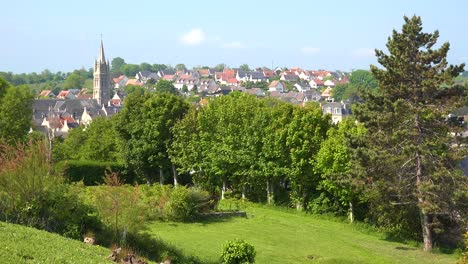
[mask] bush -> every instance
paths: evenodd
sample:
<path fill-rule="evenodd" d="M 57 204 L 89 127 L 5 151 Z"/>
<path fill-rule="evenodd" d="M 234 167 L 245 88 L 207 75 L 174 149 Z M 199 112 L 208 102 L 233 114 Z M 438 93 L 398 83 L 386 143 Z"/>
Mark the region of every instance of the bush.
<path fill-rule="evenodd" d="M 167 212 L 167 219 L 175 221 L 190 221 L 196 219 L 203 210 L 203 209 L 208 207 L 209 201 L 209 197 L 208 193 L 197 189 L 189 189 L 183 186 L 179 186 L 172 191 L 168 205 Z"/>
<path fill-rule="evenodd" d="M 112 162 L 104 162 L 81 160 L 70 160 L 58 162 L 56 166 L 56 170 L 62 174 L 68 181 L 73 182 L 77 182 L 82 181 L 87 186 L 99 185 L 104 183 L 104 181 L 106 170 L 110 170 L 111 171 L 119 174 L 119 178 L 125 183 L 129 184 L 133 183 L 135 179 L 131 173 L 128 173 L 126 169 L 122 163 Z"/>
<path fill-rule="evenodd" d="M 100 222 L 92 216 L 93 209 L 81 202 L 74 188 L 64 183 L 61 177 L 53 174 L 47 159 L 48 153 L 42 141 L 34 144 L 12 146 L 0 145 L 0 191 L 0 221 L 15 223 L 33 227 L 61 234 L 73 238 L 78 238 L 88 229 Z"/>
<path fill-rule="evenodd" d="M 240 240 L 236 239 L 237 240 L 229 241 L 223 246 L 223 250 L 221 258 L 222 263 L 230 264 L 253 263 L 255 262 L 255 258 L 256 254 L 254 247 L 250 244 L 244 240 Z"/>
<path fill-rule="evenodd" d="M 111 173 L 106 175 L 105 181 L 106 185 L 92 188 L 92 193 L 88 193 L 88 202 L 92 202 L 96 209 L 98 215 L 106 226 L 111 229 L 113 234 L 110 238 L 114 243 L 125 242 L 128 232 L 133 232 L 138 233 L 143 226 L 143 222 L 145 221 L 145 211 L 146 207 L 141 202 L 141 195 L 138 185 L 134 186 L 130 186 L 122 185 L 116 173 Z"/>
<path fill-rule="evenodd" d="M 141 202 L 147 206 L 146 214 L 149 219 L 159 219 L 177 221 L 189 221 L 194 220 L 202 213 L 210 210 L 213 202 L 210 198 L 209 194 L 205 191 L 193 188 L 189 188 L 182 186 L 175 188 L 169 185 L 162 186 L 158 185 L 149 186 L 147 185 L 139 186 L 142 194 Z"/>

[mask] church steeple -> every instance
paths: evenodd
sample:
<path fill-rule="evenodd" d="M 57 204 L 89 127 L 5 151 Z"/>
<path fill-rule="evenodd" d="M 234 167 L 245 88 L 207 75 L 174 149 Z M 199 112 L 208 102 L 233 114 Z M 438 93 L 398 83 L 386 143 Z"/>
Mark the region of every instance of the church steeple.
<path fill-rule="evenodd" d="M 101 37 L 101 42 L 99 52 L 99 57 L 98 62 L 100 63 L 104 63 L 106 62 L 104 52 L 104 50 L 102 38 Z"/>
<path fill-rule="evenodd" d="M 94 74 L 93 98 L 97 100 L 98 104 L 103 105 L 107 105 L 110 100 L 111 86 L 110 82 L 111 78 L 110 71 L 110 66 L 108 60 L 106 63 L 104 52 L 103 42 L 101 38 L 101 41 L 99 51 L 99 58 L 95 61 Z"/>

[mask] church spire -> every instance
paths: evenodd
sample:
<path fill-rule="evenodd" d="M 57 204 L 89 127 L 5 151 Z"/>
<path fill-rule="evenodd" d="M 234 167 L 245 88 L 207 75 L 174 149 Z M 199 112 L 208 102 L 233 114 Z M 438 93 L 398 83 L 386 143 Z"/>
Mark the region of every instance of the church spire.
<path fill-rule="evenodd" d="M 98 62 L 100 63 L 104 63 L 106 62 L 104 53 L 104 49 L 103 45 L 102 36 L 101 37 L 101 42 L 99 52 L 99 57 Z"/>

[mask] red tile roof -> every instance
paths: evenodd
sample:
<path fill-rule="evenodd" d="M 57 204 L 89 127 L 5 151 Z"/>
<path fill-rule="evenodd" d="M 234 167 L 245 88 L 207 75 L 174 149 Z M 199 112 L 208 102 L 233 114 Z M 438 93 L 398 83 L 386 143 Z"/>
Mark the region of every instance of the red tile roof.
<path fill-rule="evenodd" d="M 143 86 L 143 83 L 140 82 L 136 79 L 129 79 L 126 83 L 126 85 L 132 85 L 139 86 Z"/>
<path fill-rule="evenodd" d="M 120 75 L 119 77 L 113 78 L 113 82 L 116 83 L 118 83 L 127 76 L 124 75 Z"/>
<path fill-rule="evenodd" d="M 235 78 L 228 78 L 226 82 L 229 84 L 236 84 L 241 83 Z"/>
<path fill-rule="evenodd" d="M 164 75 L 162 79 L 165 80 L 173 80 L 175 76 L 176 75 Z"/>
<path fill-rule="evenodd" d="M 275 74 L 275 72 L 270 70 L 264 70 L 263 72 L 266 78 L 267 77 L 273 77 Z"/>

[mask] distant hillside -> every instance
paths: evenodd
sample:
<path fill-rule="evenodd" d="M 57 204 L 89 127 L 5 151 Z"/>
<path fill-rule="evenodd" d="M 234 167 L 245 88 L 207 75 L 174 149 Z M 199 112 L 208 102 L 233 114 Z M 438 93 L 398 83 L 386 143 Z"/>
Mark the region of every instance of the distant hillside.
<path fill-rule="evenodd" d="M 28 227 L 0 222 L 0 263 L 45 263 L 49 264 L 54 263 L 71 263 L 75 264 L 84 263 L 114 263 L 105 259 L 111 252 L 106 248 L 89 245 L 82 242 L 70 239 L 54 234 Z"/>

